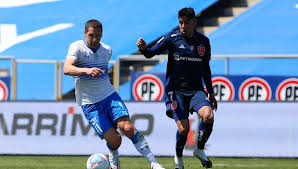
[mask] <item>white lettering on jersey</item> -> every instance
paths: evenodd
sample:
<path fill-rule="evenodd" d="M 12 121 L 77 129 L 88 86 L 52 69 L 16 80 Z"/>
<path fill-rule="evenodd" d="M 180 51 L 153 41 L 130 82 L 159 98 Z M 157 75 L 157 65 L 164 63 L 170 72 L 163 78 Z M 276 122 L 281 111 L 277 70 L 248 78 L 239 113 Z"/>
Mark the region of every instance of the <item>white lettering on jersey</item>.
<path fill-rule="evenodd" d="M 195 58 L 189 57 L 185 57 L 177 55 L 174 55 L 174 59 L 177 61 L 185 61 L 196 62 L 200 62 L 203 60 L 200 58 Z"/>

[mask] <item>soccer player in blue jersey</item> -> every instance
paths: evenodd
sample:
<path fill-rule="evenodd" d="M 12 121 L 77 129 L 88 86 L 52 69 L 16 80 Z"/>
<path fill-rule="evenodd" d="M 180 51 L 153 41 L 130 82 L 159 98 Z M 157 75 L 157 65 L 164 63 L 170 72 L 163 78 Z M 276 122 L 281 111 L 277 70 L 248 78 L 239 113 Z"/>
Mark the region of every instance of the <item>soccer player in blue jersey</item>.
<path fill-rule="evenodd" d="M 152 48 L 148 48 L 144 39 L 140 37 L 136 43 L 141 53 L 147 58 L 150 58 L 166 49 L 168 50 L 168 59 L 166 77 L 166 88 L 165 90 L 167 94 L 166 102 L 167 110 L 167 115 L 175 120 L 178 130 L 176 134 L 176 149 L 174 157 L 175 169 L 184 169 L 183 154 L 183 150 L 186 143 L 187 137 L 189 130 L 189 113 L 195 112 L 200 116 L 202 120 L 199 127 L 197 145 L 194 151 L 194 156 L 198 157 L 204 167 L 211 168 L 212 164 L 210 160 L 206 155 L 203 149 L 213 129 L 214 117 L 213 110 L 217 110 L 217 102 L 214 95 L 211 78 L 211 72 L 209 64 L 211 53 L 209 38 L 195 31 L 196 23 L 195 13 L 193 8 L 183 8 L 178 12 L 179 25 L 179 29 L 171 32 L 167 35 L 161 38 Z M 202 82 L 203 77 L 208 93 L 204 89 Z"/>
<path fill-rule="evenodd" d="M 74 76 L 76 101 L 81 106 L 85 116 L 89 123 L 95 130 L 101 139 L 105 139 L 109 150 L 109 158 L 111 169 L 120 169 L 118 149 L 121 143 L 121 137 L 115 128 L 119 127 L 122 132 L 129 138 L 130 138 L 138 152 L 145 157 L 150 164 L 151 169 L 164 169 L 156 160 L 150 149 L 148 144 L 143 135 L 139 133 L 130 120 L 127 108 L 119 96 L 110 82 L 107 70 L 108 70 L 108 63 L 112 54 L 111 48 L 100 41 L 102 36 L 102 24 L 96 20 L 90 20 L 86 22 L 84 34 L 85 40 L 76 41 L 71 44 L 67 55 L 64 67 L 64 74 Z"/>

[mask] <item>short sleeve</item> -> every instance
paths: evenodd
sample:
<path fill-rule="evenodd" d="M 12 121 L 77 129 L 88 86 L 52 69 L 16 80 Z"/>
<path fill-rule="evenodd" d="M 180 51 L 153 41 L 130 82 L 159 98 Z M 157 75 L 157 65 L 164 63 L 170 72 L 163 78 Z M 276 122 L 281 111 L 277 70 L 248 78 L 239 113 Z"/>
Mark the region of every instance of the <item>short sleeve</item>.
<path fill-rule="evenodd" d="M 69 48 L 66 58 L 69 58 L 77 60 L 79 51 L 79 49 L 76 44 L 72 43 Z"/>
<path fill-rule="evenodd" d="M 110 60 L 113 52 L 112 51 L 111 46 L 109 49 L 109 60 Z"/>

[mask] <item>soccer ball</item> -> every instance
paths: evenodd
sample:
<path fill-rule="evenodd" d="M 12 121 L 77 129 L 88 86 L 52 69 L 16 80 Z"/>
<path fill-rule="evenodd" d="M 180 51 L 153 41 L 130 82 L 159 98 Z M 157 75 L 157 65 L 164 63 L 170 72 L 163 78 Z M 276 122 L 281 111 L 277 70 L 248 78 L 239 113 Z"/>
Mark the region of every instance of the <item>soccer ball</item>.
<path fill-rule="evenodd" d="M 87 169 L 109 169 L 109 161 L 106 156 L 100 153 L 96 153 L 94 154 L 93 154 L 88 158 L 87 163 Z"/>

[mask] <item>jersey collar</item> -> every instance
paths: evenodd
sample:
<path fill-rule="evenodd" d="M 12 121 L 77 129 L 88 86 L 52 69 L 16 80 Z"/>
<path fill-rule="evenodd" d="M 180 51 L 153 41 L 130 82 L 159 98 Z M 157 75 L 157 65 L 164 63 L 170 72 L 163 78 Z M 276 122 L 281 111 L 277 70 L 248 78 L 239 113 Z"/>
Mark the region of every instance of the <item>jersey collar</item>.
<path fill-rule="evenodd" d="M 87 47 L 94 53 L 96 53 L 99 48 L 100 48 L 101 44 L 99 43 L 98 47 L 96 49 L 92 48 L 90 48 L 86 43 L 84 39 L 83 41 L 84 43 L 86 47 Z"/>

